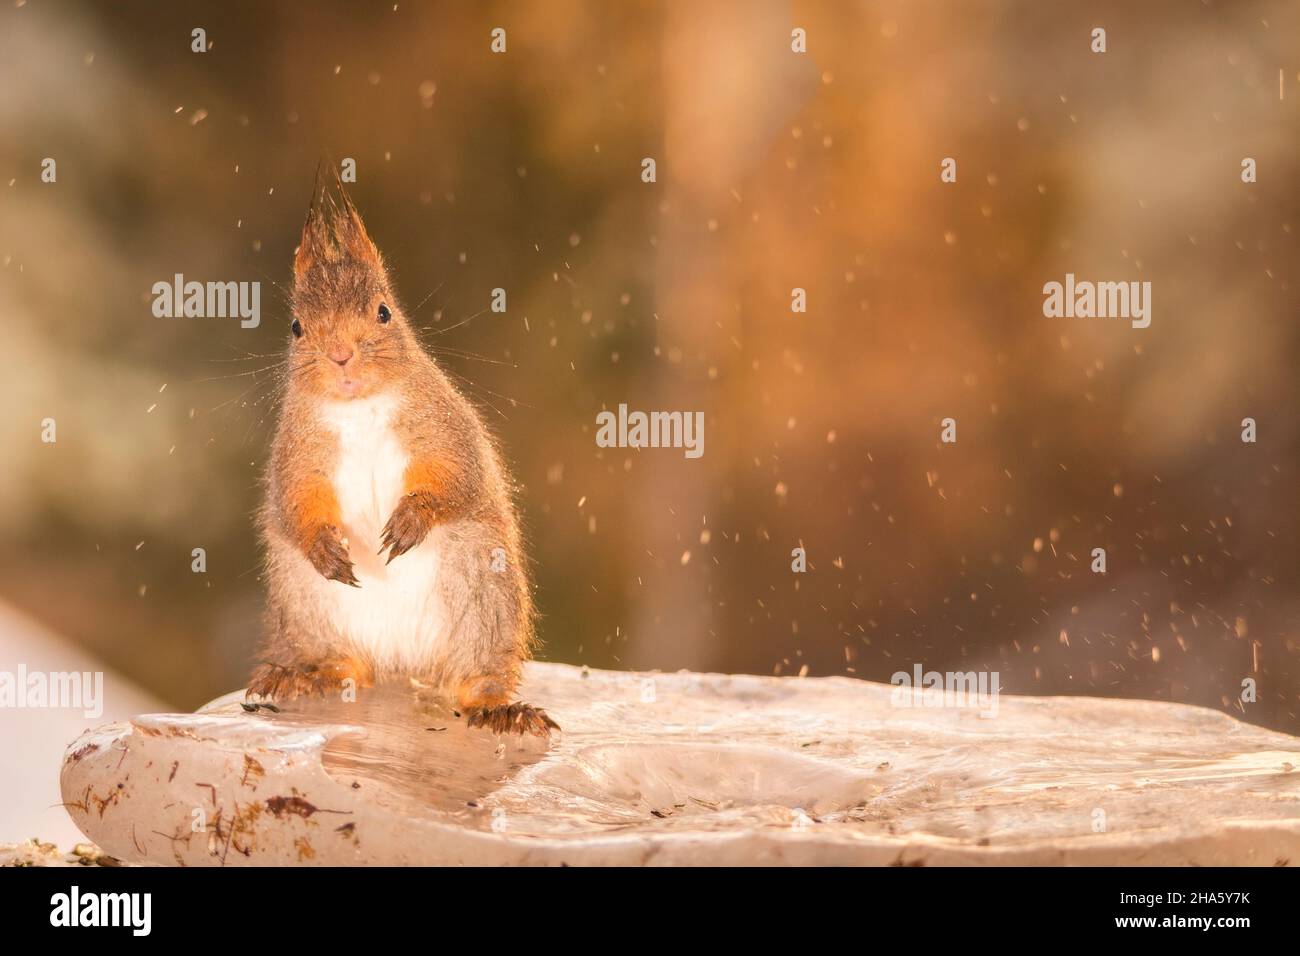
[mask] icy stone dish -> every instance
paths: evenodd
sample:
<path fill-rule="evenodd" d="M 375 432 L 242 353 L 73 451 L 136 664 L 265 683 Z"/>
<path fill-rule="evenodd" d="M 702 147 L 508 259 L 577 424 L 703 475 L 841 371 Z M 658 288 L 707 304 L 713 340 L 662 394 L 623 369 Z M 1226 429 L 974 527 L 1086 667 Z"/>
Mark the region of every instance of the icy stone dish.
<path fill-rule="evenodd" d="M 358 702 L 314 701 L 246 712 L 241 691 L 219 699 L 192 715 L 148 715 L 88 732 L 67 748 L 61 779 L 64 804 L 81 830 L 108 854 L 130 862 L 191 865 L 353 864 L 968 864 L 1289 865 L 1300 861 L 1300 739 L 1259 729 L 1212 710 L 1158 702 L 1001 696 L 995 717 L 981 716 L 979 707 L 897 707 L 891 686 L 855 680 L 588 671 L 563 664 L 531 663 L 520 696 L 547 709 L 564 730 L 547 740 L 471 730 L 443 704 L 405 684 L 363 691 Z"/>

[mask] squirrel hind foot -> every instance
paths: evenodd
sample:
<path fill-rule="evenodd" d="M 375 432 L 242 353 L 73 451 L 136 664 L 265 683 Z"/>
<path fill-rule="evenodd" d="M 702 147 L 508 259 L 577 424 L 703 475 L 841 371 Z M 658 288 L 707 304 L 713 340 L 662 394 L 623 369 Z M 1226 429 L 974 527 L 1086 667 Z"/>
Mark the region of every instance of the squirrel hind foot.
<path fill-rule="evenodd" d="M 254 669 L 246 693 L 246 700 L 255 697 L 269 698 L 280 701 L 289 701 L 301 697 L 325 697 L 349 687 L 353 689 L 373 686 L 373 675 L 369 667 L 355 658 L 333 658 L 321 662 L 297 664 L 289 666 L 266 662 Z"/>
<path fill-rule="evenodd" d="M 509 703 L 509 699 L 517 681 L 517 675 L 506 673 L 482 675 L 462 682 L 457 688 L 456 697 L 458 707 L 465 717 L 470 728 L 482 727 L 498 734 L 517 733 L 521 736 L 527 733 L 540 737 L 548 737 L 552 729 L 560 730 L 560 726 L 541 709 L 522 702 Z"/>
<path fill-rule="evenodd" d="M 549 737 L 551 729 L 560 730 L 558 723 L 548 716 L 545 711 L 522 702 L 517 702 L 513 704 L 470 708 L 465 711 L 469 728 L 482 727 L 498 734 L 517 733 L 522 737 L 526 732 L 539 737 Z"/>

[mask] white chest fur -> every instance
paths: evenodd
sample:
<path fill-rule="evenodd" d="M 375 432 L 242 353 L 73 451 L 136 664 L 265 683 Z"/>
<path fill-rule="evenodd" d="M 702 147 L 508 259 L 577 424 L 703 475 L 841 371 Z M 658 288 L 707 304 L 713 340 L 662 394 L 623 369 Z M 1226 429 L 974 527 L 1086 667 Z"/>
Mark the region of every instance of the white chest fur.
<path fill-rule="evenodd" d="M 363 539 L 359 543 L 378 548 L 379 533 L 403 491 L 403 477 L 408 458 L 392 428 L 396 404 L 395 396 L 381 394 L 370 398 L 330 403 L 323 410 L 324 423 L 337 436 L 338 456 L 332 479 L 346 531 Z"/>
<path fill-rule="evenodd" d="M 387 555 L 377 556 L 383 527 L 402 498 L 408 456 L 393 428 L 398 398 L 383 394 L 369 398 L 329 403 L 322 410 L 322 423 L 336 436 L 338 452 L 331 478 L 340 509 L 343 533 L 360 587 L 354 588 L 320 579 L 338 631 L 380 667 L 409 667 L 429 658 L 441 638 L 446 617 L 437 598 L 439 555 L 436 532 L 417 547 L 386 564 Z"/>

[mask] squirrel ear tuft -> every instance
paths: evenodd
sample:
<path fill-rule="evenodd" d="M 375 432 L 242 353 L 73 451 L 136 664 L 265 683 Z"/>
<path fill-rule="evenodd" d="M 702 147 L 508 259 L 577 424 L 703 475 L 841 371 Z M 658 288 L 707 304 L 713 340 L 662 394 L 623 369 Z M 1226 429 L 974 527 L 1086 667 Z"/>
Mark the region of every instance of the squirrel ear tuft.
<path fill-rule="evenodd" d="M 379 252 L 369 236 L 359 213 L 338 178 L 337 170 L 335 170 L 335 182 L 343 208 L 339 210 L 335 228 L 336 238 L 342 250 L 353 258 L 378 266 L 380 262 Z"/>
<path fill-rule="evenodd" d="M 377 248 L 368 236 L 360 215 L 347 194 L 339 177 L 338 171 L 331 166 L 332 180 L 325 179 L 323 164 L 318 167 L 313 195 L 294 262 L 295 276 L 302 277 L 318 263 L 339 261 L 345 257 L 379 266 L 381 262 Z"/>
<path fill-rule="evenodd" d="M 322 261 L 329 258 L 328 240 L 322 213 L 323 202 L 326 182 L 323 176 L 323 165 L 318 164 L 312 197 L 304 224 L 300 242 L 295 252 L 294 268 L 296 278 L 305 275 L 317 261 Z"/>

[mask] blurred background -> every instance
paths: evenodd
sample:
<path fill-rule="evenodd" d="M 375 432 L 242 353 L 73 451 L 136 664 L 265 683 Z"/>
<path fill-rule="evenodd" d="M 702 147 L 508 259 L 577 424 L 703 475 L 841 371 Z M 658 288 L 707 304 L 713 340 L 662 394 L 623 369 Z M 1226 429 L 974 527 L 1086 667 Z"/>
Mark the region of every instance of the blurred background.
<path fill-rule="evenodd" d="M 995 669 L 1005 692 L 1146 698 L 1207 705 L 1272 728 L 1300 733 L 1296 266 L 1300 225 L 1300 6 L 1283 1 L 1042 4 L 1038 2 L 686 3 L 87 3 L 2 0 L 0 27 L 0 296 L 6 351 L 0 431 L 0 601 L 169 707 L 189 709 L 244 682 L 264 600 L 253 520 L 276 402 L 272 365 L 288 341 L 290 264 L 320 159 L 356 159 L 355 200 L 394 271 L 401 300 L 499 435 L 516 478 L 536 579 L 544 658 L 595 667 L 888 677 L 900 669 Z M 705 412 L 705 453 L 597 448 L 595 415 L 618 407 Z M 153 317 L 151 286 L 178 273 L 197 281 L 262 281 L 262 323 Z M 1043 283 L 1079 279 L 1152 282 L 1153 323 L 1043 317 Z M 508 290 L 507 313 L 486 312 L 494 287 Z M 1107 549 L 1108 574 L 1090 573 L 1092 548 Z M 807 548 L 808 573 L 791 573 L 791 549 Z M 942 158 L 958 160 L 958 182 L 940 183 Z M 938 441 L 944 417 L 958 421 L 956 445 Z M 1258 421 L 1258 443 L 1239 441 L 1245 416 Z M 1107 29 L 1107 53 L 1090 52 L 1092 28 Z M 807 54 L 791 53 L 792 28 L 807 30 Z M 1242 184 L 1242 158 L 1257 160 L 1258 183 Z M 492 28 L 507 30 L 507 53 L 490 52 Z M 807 313 L 791 313 L 792 288 L 807 290 Z M 656 158 L 657 182 L 641 182 L 642 158 Z M 193 53 L 191 30 L 202 27 L 211 50 Z M 44 158 L 57 160 L 57 183 L 40 181 Z M 40 441 L 44 418 L 57 420 L 57 443 Z M 1244 679 L 1257 681 L 1258 701 L 1239 702 Z M 197 547 L 207 550 L 207 573 L 190 570 Z"/>

